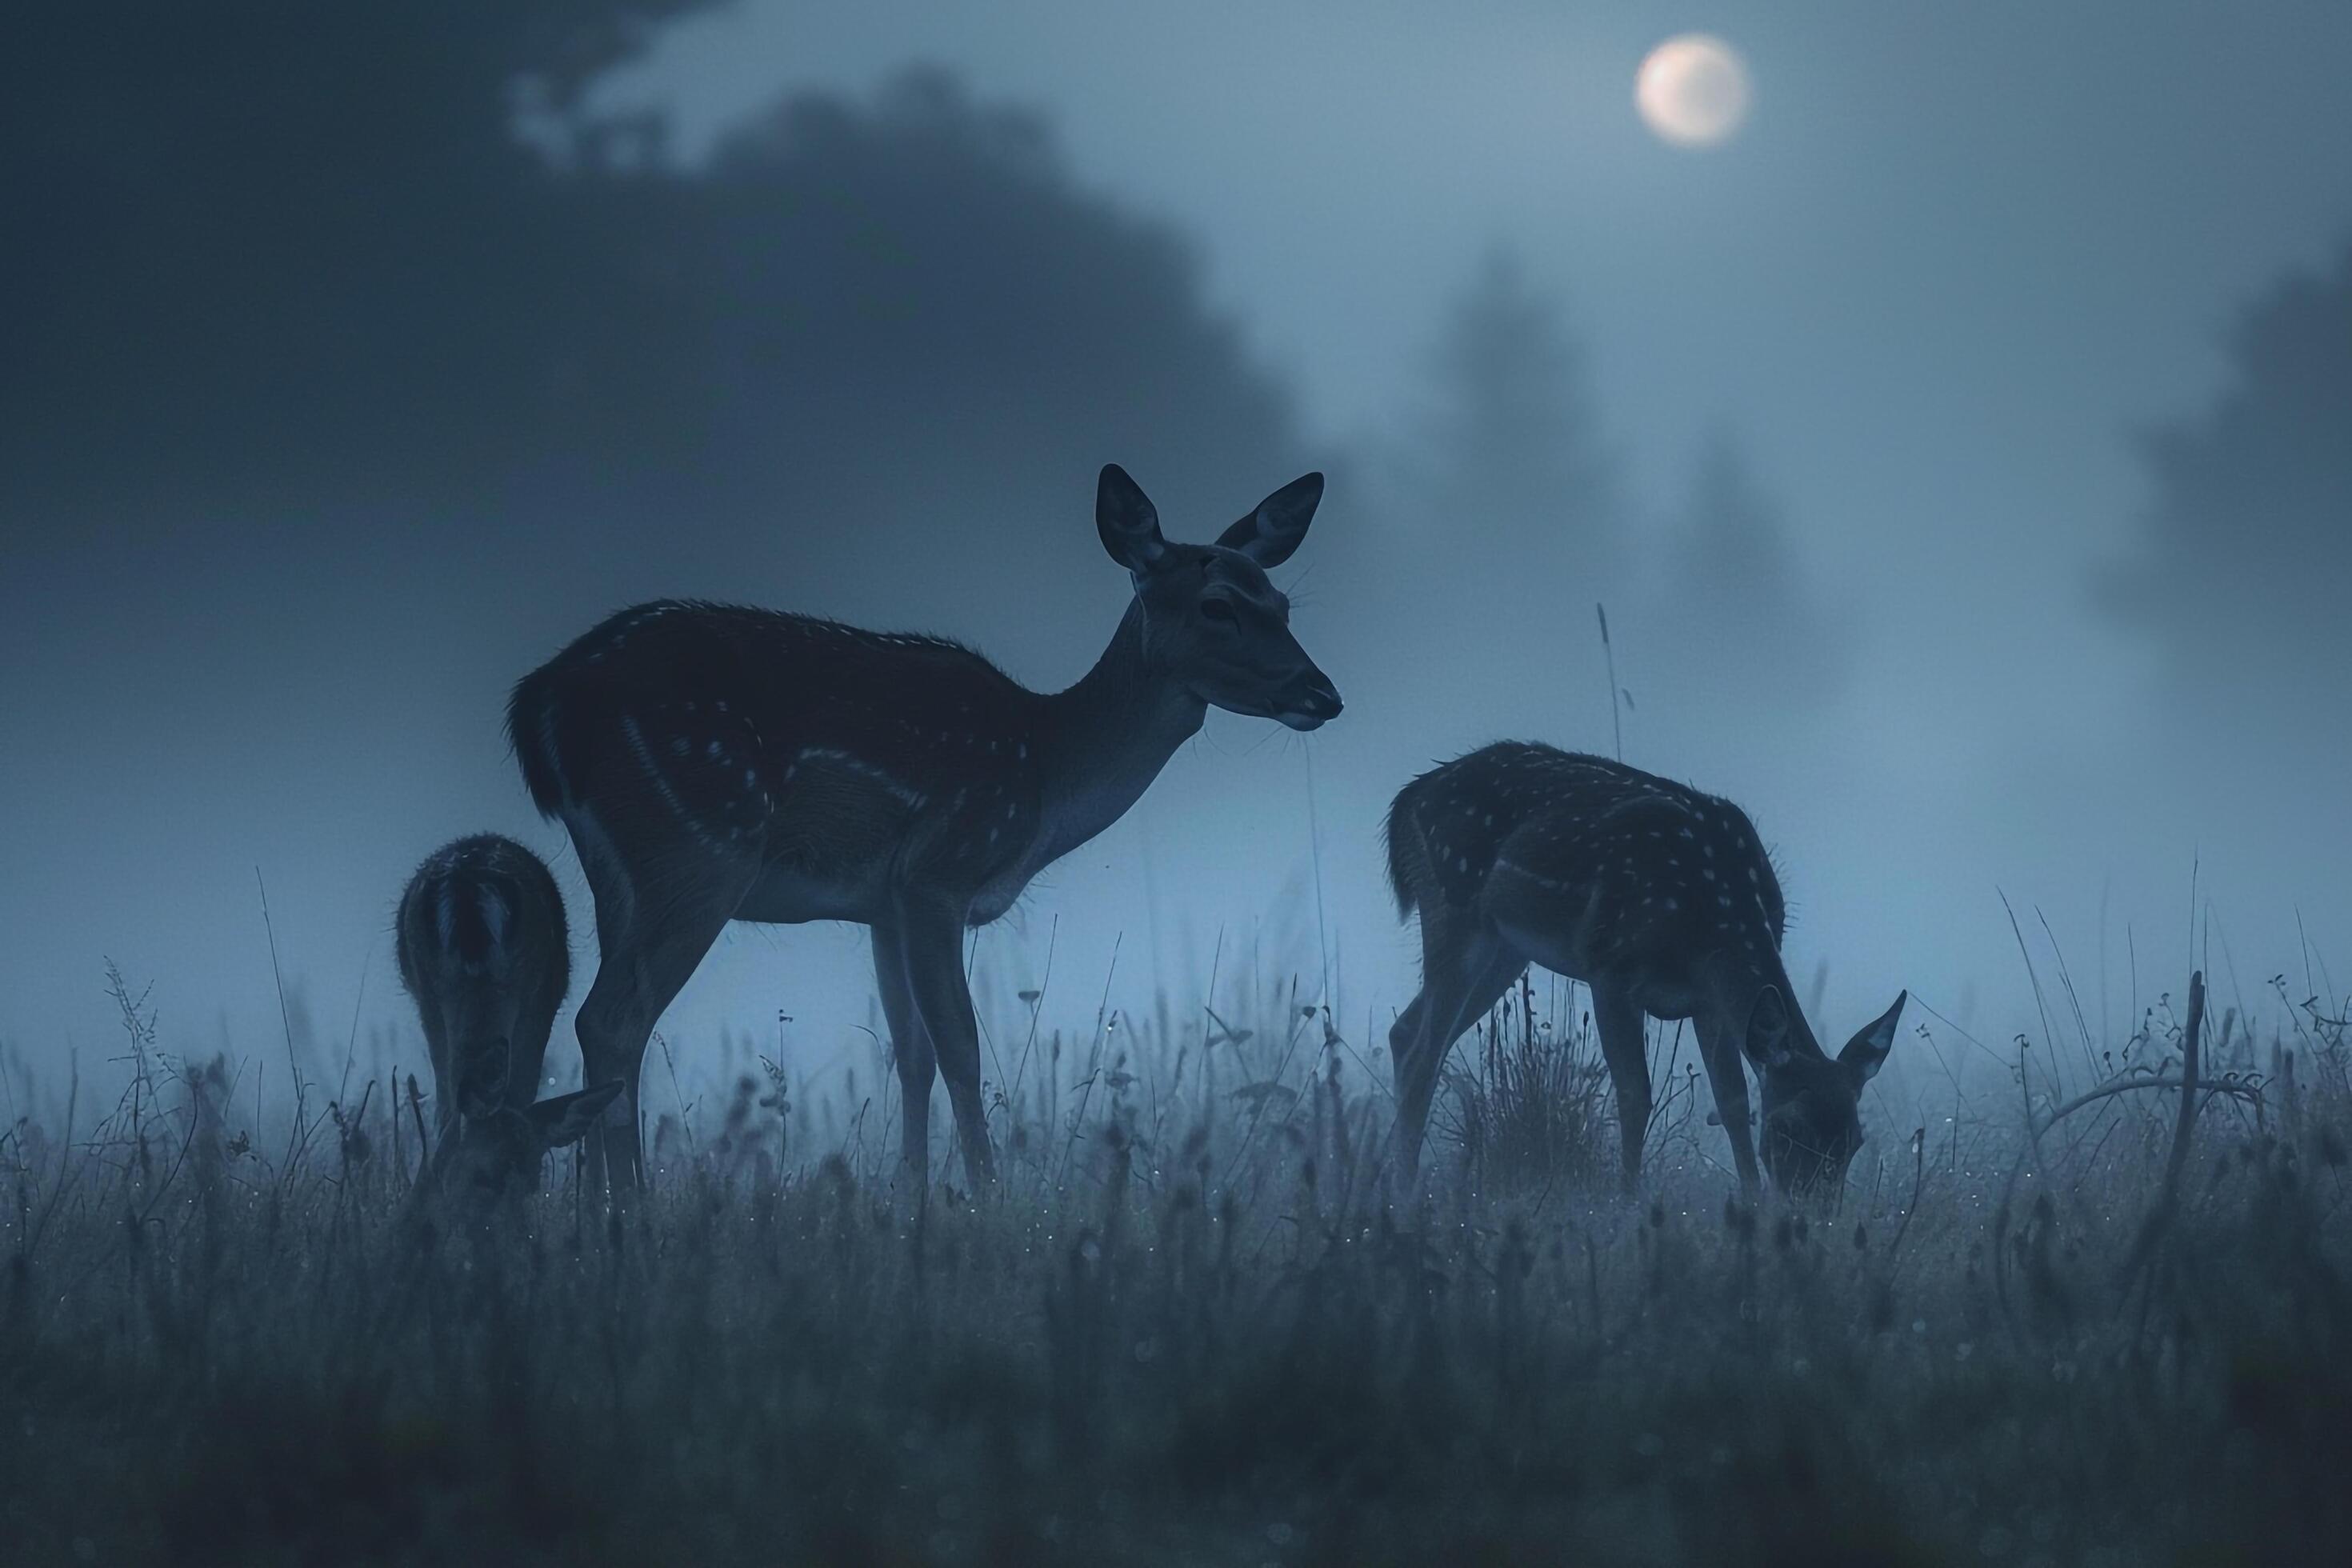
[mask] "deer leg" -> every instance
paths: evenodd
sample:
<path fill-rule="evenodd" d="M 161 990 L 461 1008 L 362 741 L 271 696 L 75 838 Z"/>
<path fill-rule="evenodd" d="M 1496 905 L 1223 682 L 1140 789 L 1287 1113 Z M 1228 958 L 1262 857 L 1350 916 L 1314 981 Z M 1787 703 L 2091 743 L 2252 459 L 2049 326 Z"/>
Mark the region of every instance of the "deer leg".
<path fill-rule="evenodd" d="M 1604 983 L 1591 984 L 1594 1024 L 1614 1090 L 1620 1124 L 1622 1178 L 1624 1188 L 1631 1193 L 1637 1184 L 1644 1142 L 1653 1109 L 1652 1083 L 1647 1058 L 1643 1012 L 1622 988 Z"/>
<path fill-rule="evenodd" d="M 654 1026 L 716 941 L 751 884 L 755 868 L 728 869 L 715 877 L 707 866 L 670 880 L 675 895 L 658 903 L 633 895 L 599 876 L 599 866 L 584 858 L 597 907 L 601 960 L 595 979 L 575 1018 L 586 1088 L 618 1079 L 624 1089 L 584 1139 L 588 1182 L 592 1191 L 607 1184 L 616 1202 L 645 1184 L 639 1109 L 643 1061 Z"/>
<path fill-rule="evenodd" d="M 1494 932 L 1463 921 L 1434 920 L 1423 912 L 1423 988 L 1391 1029 L 1391 1045 L 1398 1102 L 1394 1136 L 1400 1168 L 1409 1181 L 1416 1174 L 1437 1075 L 1454 1041 L 1496 1003 L 1528 962 Z"/>
<path fill-rule="evenodd" d="M 1752 1199 L 1761 1189 L 1754 1147 L 1746 1074 L 1737 1036 L 1706 1026 L 1703 1014 L 1697 1031 L 1700 1054 L 1706 1069 L 1719 1122 L 1730 1142 L 1735 1165 L 1746 1194 Z"/>
<path fill-rule="evenodd" d="M 877 981 L 902 1094 L 902 1158 L 917 1192 L 927 1183 L 929 1169 L 929 1115 L 937 1060 L 931 1038 L 922 1021 L 910 987 L 903 942 L 895 928 L 879 923 L 870 928 Z"/>
<path fill-rule="evenodd" d="M 904 972 L 920 1024 L 929 1036 L 940 1076 L 945 1080 L 969 1178 L 976 1190 L 995 1182 L 995 1173 L 981 1089 L 981 1059 L 977 1025 L 962 968 L 962 923 L 960 909 L 905 901 L 899 907 L 898 936 L 904 952 Z"/>
<path fill-rule="evenodd" d="M 1423 987 L 1391 1026 L 1390 1044 L 1397 1110 L 1391 1136 L 1400 1171 L 1409 1182 L 1418 1173 L 1418 1160 L 1438 1066 L 1426 1044 L 1427 1020 L 1433 1007 L 1428 976 Z"/>
<path fill-rule="evenodd" d="M 1412 1067 L 1417 1058 L 1420 1038 L 1429 1006 L 1428 991 L 1418 993 L 1392 1023 L 1388 1040 L 1391 1058 L 1393 1089 L 1401 1105 L 1407 1091 Z"/>

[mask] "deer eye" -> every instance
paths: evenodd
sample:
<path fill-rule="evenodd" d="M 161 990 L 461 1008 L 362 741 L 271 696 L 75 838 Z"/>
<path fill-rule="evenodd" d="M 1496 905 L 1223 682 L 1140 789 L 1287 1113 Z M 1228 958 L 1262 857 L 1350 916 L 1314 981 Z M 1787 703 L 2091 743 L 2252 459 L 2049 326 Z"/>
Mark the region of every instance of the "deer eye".
<path fill-rule="evenodd" d="M 1214 622 L 1232 624 L 1238 619 L 1231 601 L 1222 597 L 1208 597 L 1200 602 L 1200 612 L 1203 618 Z"/>

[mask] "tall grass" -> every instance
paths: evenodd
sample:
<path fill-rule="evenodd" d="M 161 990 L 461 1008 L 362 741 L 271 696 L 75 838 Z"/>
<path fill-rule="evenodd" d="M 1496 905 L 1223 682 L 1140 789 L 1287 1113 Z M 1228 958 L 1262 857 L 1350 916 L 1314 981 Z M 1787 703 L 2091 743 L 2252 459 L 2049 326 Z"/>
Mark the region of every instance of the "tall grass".
<path fill-rule="evenodd" d="M 1883 1123 L 1835 1213 L 1739 1204 L 1672 1029 L 1655 1039 L 1662 1099 L 1642 1198 L 1613 1196 L 1614 1113 L 1572 990 L 1526 985 L 1457 1050 L 1424 1189 L 1401 1193 L 1388 1176 L 1386 1060 L 1294 986 L 1248 975 L 1136 1020 L 1104 1001 L 1090 1029 L 1055 1032 L 1032 993 L 992 1018 L 989 1075 L 1003 1178 L 991 1193 L 908 1192 L 897 1180 L 895 1078 L 875 1047 L 830 1080 L 799 1079 L 787 1044 L 732 1037 L 719 1089 L 692 1096 L 649 1061 L 656 1188 L 618 1216 L 587 1201 L 562 1159 L 531 1202 L 488 1217 L 409 1210 L 425 1091 L 382 1062 L 331 1100 L 279 1086 L 310 1124 L 256 1120 L 252 1064 L 171 1057 L 142 996 L 117 974 L 125 1087 L 98 1117 L 79 1079 L 49 1090 L 8 1068 L 18 1116 L 1 1136 L 0 1521 L 12 1562 L 557 1562 L 2106 1563 L 2352 1561 L 2352 1288 L 2346 1271 L 2347 1038 L 2340 1008 L 2286 995 L 2212 1032 L 2194 1136 L 2174 1166 L 2188 1022 L 2157 1007 L 2109 1055 L 2111 1092 L 2082 1102 L 2105 1046 L 2053 1091 L 2032 1063 L 2017 1099 L 1957 1100 L 1940 1122 Z"/>

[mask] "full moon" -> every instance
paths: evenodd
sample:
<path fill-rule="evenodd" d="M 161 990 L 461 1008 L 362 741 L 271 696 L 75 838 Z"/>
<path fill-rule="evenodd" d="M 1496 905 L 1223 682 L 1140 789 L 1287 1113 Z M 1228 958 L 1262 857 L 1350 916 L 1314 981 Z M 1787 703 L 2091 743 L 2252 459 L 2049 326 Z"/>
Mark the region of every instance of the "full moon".
<path fill-rule="evenodd" d="M 1636 76 L 1635 102 L 1646 124 L 1662 139 L 1675 145 L 1694 148 L 1717 145 L 1737 132 L 1748 115 L 1752 93 L 1745 64 L 1731 46 L 1715 36 L 1693 33 L 1675 37 L 1657 46 L 1643 60 Z"/>

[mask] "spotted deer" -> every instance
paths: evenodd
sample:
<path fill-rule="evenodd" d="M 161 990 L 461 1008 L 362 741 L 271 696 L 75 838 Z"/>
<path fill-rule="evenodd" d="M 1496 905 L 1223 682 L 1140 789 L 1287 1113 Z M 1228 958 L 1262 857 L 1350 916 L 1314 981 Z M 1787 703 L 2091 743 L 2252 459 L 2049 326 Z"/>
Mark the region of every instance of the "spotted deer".
<path fill-rule="evenodd" d="M 1758 1175 L 1742 1058 L 1760 1082 L 1764 1168 L 1783 1193 L 1837 1185 L 1861 1141 L 1858 1096 L 1888 1055 L 1906 995 L 1853 1037 L 1835 1059 L 1825 1055 L 1795 1004 L 1780 954 L 1786 910 L 1776 873 L 1746 815 L 1734 804 L 1610 760 L 1525 742 L 1497 742 L 1417 776 L 1395 796 L 1386 825 L 1390 878 L 1403 918 L 1421 917 L 1423 986 L 1390 1033 L 1399 1108 L 1395 1137 L 1404 1169 L 1415 1168 L 1439 1068 L 1453 1043 L 1490 1009 L 1531 962 L 1590 987 L 1593 1020 L 1618 1101 L 1623 1182 L 1635 1184 L 1653 1104 L 1643 1017 L 1690 1021 L 1743 1186 L 1754 1193 Z"/>
<path fill-rule="evenodd" d="M 543 1153 L 578 1140 L 619 1090 L 608 1083 L 540 1102 L 537 1098 L 548 1040 L 569 981 L 568 931 L 559 889 L 544 864 L 526 847 L 498 835 L 457 839 L 428 856 L 405 886 L 394 921 L 400 978 L 420 1014 L 435 1081 L 435 1145 L 425 1162 L 422 1189 L 504 1190 L 535 1184 Z"/>
<path fill-rule="evenodd" d="M 1319 473 L 1286 484 L 1205 547 L 1165 540 L 1153 504 L 1120 467 L 1100 471 L 1095 516 L 1102 547 L 1132 575 L 1133 598 L 1104 653 L 1076 684 L 1052 695 L 1027 690 L 970 648 L 930 637 L 874 633 L 802 615 L 698 602 L 659 601 L 620 612 L 579 638 L 514 689 L 508 731 L 533 802 L 566 826 L 593 893 L 602 962 L 575 1023 L 589 1082 L 619 1079 L 625 1092 L 588 1142 L 589 1162 L 618 1193 L 645 1182 L 635 1096 L 649 1031 L 728 922 L 854 921 L 870 926 L 875 972 L 903 1091 L 903 1159 L 919 1184 L 928 1173 L 929 1106 L 934 1076 L 944 1078 L 969 1175 L 976 1186 L 992 1179 L 976 1025 L 961 962 L 963 931 L 1002 917 L 1042 868 L 1105 829 L 1131 806 L 1213 706 L 1310 731 L 1341 711 L 1337 689 L 1290 634 L 1288 600 L 1266 577 L 1302 542 L 1323 492 Z"/>

